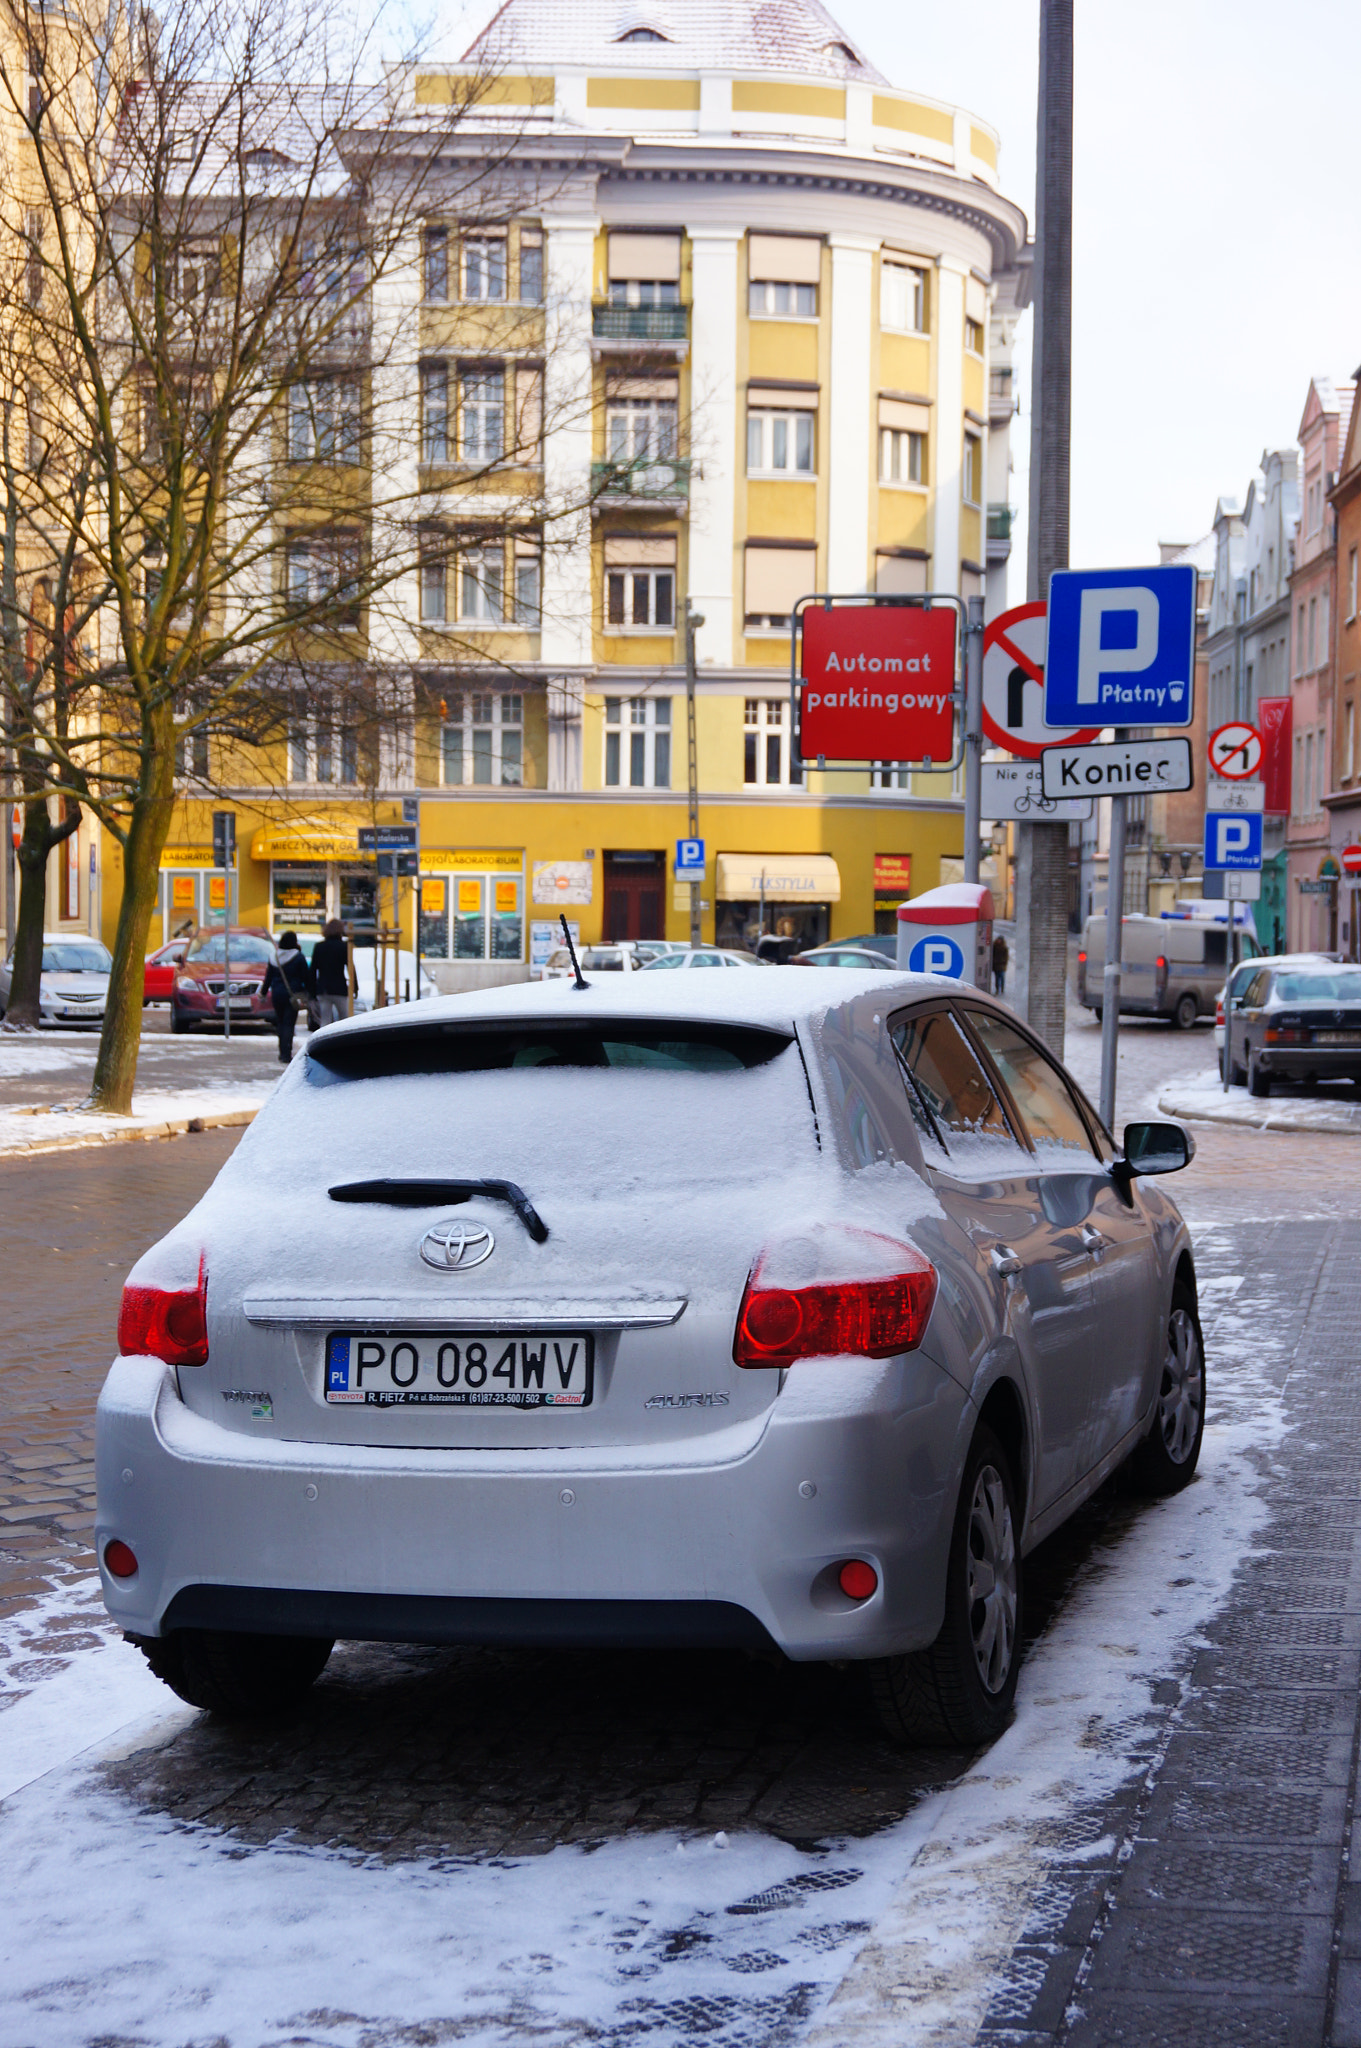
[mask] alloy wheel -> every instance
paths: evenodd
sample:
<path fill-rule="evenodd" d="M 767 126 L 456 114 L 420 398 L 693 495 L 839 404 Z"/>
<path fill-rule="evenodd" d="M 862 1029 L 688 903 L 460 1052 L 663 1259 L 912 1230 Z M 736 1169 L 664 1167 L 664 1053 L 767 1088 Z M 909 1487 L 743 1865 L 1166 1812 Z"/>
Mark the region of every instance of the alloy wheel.
<path fill-rule="evenodd" d="M 1199 1339 L 1193 1318 L 1185 1308 L 1176 1308 L 1170 1318 L 1159 1402 L 1159 1425 L 1167 1455 L 1174 1464 L 1180 1465 L 1192 1454 L 1197 1441 L 1204 1396 L 1204 1378 Z"/>
<path fill-rule="evenodd" d="M 968 1535 L 968 1598 L 970 1635 L 979 1676 L 987 1692 L 994 1695 L 1005 1687 L 1015 1654 L 1016 1621 L 1018 1606 L 1018 1562 L 1011 1508 L 1003 1478 L 994 1466 L 985 1463 L 978 1471 L 971 1505 Z"/>

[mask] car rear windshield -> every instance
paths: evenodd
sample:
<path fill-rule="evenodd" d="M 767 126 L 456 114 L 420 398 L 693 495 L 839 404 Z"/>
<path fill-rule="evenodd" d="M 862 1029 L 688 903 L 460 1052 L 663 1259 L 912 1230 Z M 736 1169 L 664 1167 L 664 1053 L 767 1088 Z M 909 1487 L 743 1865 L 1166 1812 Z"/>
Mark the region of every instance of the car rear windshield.
<path fill-rule="evenodd" d="M 99 942 L 63 943 L 45 946 L 42 955 L 42 971 L 71 973 L 84 971 L 107 973 L 111 966 L 111 956 Z"/>
<path fill-rule="evenodd" d="M 768 1063 L 792 1043 L 792 1034 L 768 1028 L 718 1023 L 616 1020 L 597 1020 L 590 1023 L 550 1022 L 538 1025 L 416 1024 L 338 1034 L 311 1044 L 308 1058 L 338 1078 L 358 1080 L 399 1075 L 564 1068 L 618 1068 L 707 1074 L 748 1069 Z"/>
<path fill-rule="evenodd" d="M 1275 994 L 1278 1001 L 1295 1003 L 1314 1001 L 1361 1003 L 1361 970 L 1343 970 L 1328 972 L 1294 972 L 1278 974 L 1275 980 Z"/>

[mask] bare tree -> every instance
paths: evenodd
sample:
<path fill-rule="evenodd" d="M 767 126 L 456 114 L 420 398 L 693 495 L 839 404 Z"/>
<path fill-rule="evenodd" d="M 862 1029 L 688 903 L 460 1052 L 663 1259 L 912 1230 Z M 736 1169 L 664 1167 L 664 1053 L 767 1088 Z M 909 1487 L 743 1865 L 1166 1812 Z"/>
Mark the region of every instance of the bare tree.
<path fill-rule="evenodd" d="M 123 883 L 106 1015 L 90 1101 L 101 1110 L 129 1110 L 139 1044 L 143 964 L 184 743 L 205 730 L 245 748 L 277 741 L 303 705 L 394 700 L 387 650 L 428 565 L 467 545 L 469 523 L 489 535 L 536 531 L 571 512 L 545 495 L 537 448 L 544 433 L 542 378 L 517 393 L 512 438 L 473 453 L 433 504 L 420 476 L 439 428 L 437 395 L 419 392 L 412 286 L 431 197 L 463 223 L 503 219 L 528 197 L 512 133 L 458 152 L 452 143 L 492 80 L 469 76 L 446 107 L 412 109 L 400 65 L 376 77 L 367 47 L 345 44 L 338 15 L 277 0 L 184 0 L 158 20 L 49 12 L 20 0 L 15 13 L 25 70 L 0 53 L 0 93 L 18 113 L 19 155 L 0 191 L 0 233 L 32 266 L 22 326 L 46 372 L 62 460 L 24 482 L 36 501 L 31 524 L 60 536 L 75 641 L 92 644 L 60 716 L 57 687 L 28 693 L 29 752 L 49 793 L 75 792 L 122 846 Z"/>

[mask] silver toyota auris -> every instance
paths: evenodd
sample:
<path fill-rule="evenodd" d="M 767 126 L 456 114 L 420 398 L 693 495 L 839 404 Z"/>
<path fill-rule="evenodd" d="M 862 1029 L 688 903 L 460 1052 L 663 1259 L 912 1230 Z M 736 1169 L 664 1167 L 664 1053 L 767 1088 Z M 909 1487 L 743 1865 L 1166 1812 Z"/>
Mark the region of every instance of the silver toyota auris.
<path fill-rule="evenodd" d="M 181 1698 L 226 1715 L 271 1712 L 312 1684 L 336 1639 L 532 1645 L 725 1645 L 867 1664 L 887 1727 L 904 1741 L 977 1744 L 1005 1725 L 1018 1675 L 1023 1558 L 1123 1460 L 1154 1494 L 1188 1483 L 1202 1442 L 1204 1377 L 1191 1246 L 1177 1207 L 1146 1178 L 1186 1164 L 1191 1142 L 1178 1125 L 1132 1124 L 1117 1149 L 1076 1086 L 1001 1002 L 933 978 L 790 967 L 744 976 L 630 976 L 530 985 L 382 1011 L 314 1035 L 201 1203 L 133 1269 L 122 1300 L 119 1351 L 98 1406 L 99 1556 L 108 1610 Z"/>

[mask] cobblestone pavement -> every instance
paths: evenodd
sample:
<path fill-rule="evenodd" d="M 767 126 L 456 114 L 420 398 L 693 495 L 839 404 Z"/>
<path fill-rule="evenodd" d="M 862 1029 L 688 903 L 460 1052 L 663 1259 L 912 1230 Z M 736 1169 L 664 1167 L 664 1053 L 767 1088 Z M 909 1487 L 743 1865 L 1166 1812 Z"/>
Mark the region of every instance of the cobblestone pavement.
<path fill-rule="evenodd" d="M 1207 1128 L 1177 1189 L 1198 1236 L 1203 1274 L 1245 1274 L 1282 1344 L 1275 1383 L 1296 1426 L 1262 1464 L 1271 1520 L 1243 1562 L 1233 1597 L 1183 1668 L 1167 1671 L 1130 1788 L 1082 1831 L 1102 1852 L 1066 1866 L 1061 1844 L 978 2035 L 982 2042 L 1093 2048 L 1314 2042 L 1361 2048 L 1361 1888 L 1349 1880 L 1361 1647 L 1361 1297 L 1354 1147 L 1350 1139 Z M 582 1657 L 356 1646 L 339 1650 L 304 1714 L 261 1735 L 200 1720 L 105 1769 L 106 1780 L 136 1812 L 228 1832 L 244 1847 L 282 1838 L 386 1861 L 514 1855 L 651 1828 L 764 1829 L 801 1846 L 872 1834 L 959 1773 L 965 1758 L 901 1756 L 879 1741 L 853 1674 L 708 1657 Z M 88 1567 L 93 1402 L 107 1363 L 121 1279 L 136 1253 L 189 1205 L 237 1140 L 229 1131 L 102 1153 L 0 1164 L 0 1205 L 8 1254 L 0 1381 L 0 1673 L 12 1699 L 105 1631 Z M 1142 1509 L 1114 1484 L 1027 1565 L 1030 1631 L 1038 1633 Z M 1145 1075 L 1189 1043 L 1203 1062 L 1209 1033 L 1181 1036 L 1131 1031 L 1127 1114 Z M 783 2023 L 751 2040 L 792 2040 Z"/>

